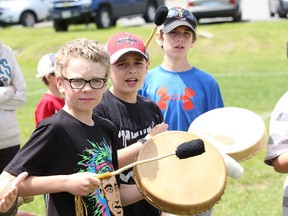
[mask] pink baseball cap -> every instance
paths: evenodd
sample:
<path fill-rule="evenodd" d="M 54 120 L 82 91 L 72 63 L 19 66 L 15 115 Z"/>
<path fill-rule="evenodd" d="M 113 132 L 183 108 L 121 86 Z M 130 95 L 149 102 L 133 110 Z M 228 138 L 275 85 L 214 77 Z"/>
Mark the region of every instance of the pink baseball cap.
<path fill-rule="evenodd" d="M 108 41 L 106 45 L 107 50 L 110 57 L 110 64 L 114 64 L 118 61 L 121 56 L 129 52 L 135 52 L 141 54 L 147 61 L 149 60 L 149 56 L 146 50 L 146 48 L 142 40 L 137 36 L 131 33 L 127 32 L 121 32 L 112 36 Z"/>

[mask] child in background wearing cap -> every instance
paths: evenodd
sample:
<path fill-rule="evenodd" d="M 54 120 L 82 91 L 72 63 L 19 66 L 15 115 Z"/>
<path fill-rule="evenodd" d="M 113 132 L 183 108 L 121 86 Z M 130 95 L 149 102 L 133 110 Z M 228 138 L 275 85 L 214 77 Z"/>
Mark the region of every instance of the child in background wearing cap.
<path fill-rule="evenodd" d="M 55 67 L 56 81 L 59 91 L 65 96 L 65 105 L 61 110 L 52 116 L 42 120 L 34 131 L 30 138 L 4 170 L 0 176 L 0 180 L 6 178 L 13 179 L 25 170 L 29 175 L 19 186 L 19 196 L 29 196 L 43 194 L 48 194 L 46 216 L 65 216 L 86 215 L 82 210 L 87 210 L 87 215 L 124 215 L 123 213 L 116 176 L 100 181 L 95 174 L 110 172 L 118 168 L 117 151 L 112 143 L 118 143 L 116 126 L 110 121 L 99 116 L 93 115 L 93 108 L 99 104 L 106 89 L 107 81 L 110 74 L 110 58 L 103 45 L 94 40 L 80 38 L 68 42 L 60 48 L 55 57 Z M 75 208 L 83 204 L 87 207 L 82 209 Z M 110 186 L 103 187 L 107 182 Z"/>
<path fill-rule="evenodd" d="M 56 81 L 54 69 L 54 58 L 55 54 L 54 53 L 50 53 L 41 57 L 38 64 L 37 69 L 37 73 L 36 77 L 41 78 L 43 82 L 47 87 L 48 89 L 38 103 L 36 107 L 35 114 L 35 120 L 36 126 L 37 126 L 39 122 L 45 118 L 50 116 L 54 114 L 60 110 L 64 105 L 65 101 L 58 89 L 56 83 Z"/>
<path fill-rule="evenodd" d="M 224 106 L 220 90 L 216 81 L 212 76 L 189 63 L 188 54 L 189 50 L 193 47 L 196 41 L 196 29 L 197 25 L 196 18 L 189 11 L 179 7 L 174 7 L 169 9 L 167 17 L 164 23 L 160 26 L 156 35 L 156 40 L 158 44 L 163 50 L 164 57 L 161 65 L 149 71 L 145 78 L 144 84 L 142 88 L 138 93 L 153 100 L 160 108 L 164 116 L 164 120 L 169 126 L 168 130 L 174 130 L 187 131 L 192 121 L 200 115 L 210 110 Z"/>
<path fill-rule="evenodd" d="M 149 57 L 144 44 L 140 38 L 133 34 L 128 32 L 121 32 L 112 36 L 108 41 L 106 45 L 107 51 L 110 56 L 111 68 L 111 78 L 112 84 L 111 88 L 104 93 L 102 101 L 94 110 L 94 114 L 110 119 L 117 127 L 118 131 L 118 136 L 121 141 L 117 144 L 118 154 L 119 166 L 124 166 L 134 161 L 143 143 L 152 136 L 167 130 L 167 126 L 163 121 L 163 117 L 161 112 L 157 105 L 151 100 L 138 95 L 139 90 L 143 84 L 145 75 L 150 64 Z M 160 215 L 160 211 L 151 205 L 142 197 L 135 184 L 133 177 L 133 171 L 130 169 L 120 175 L 121 183 L 121 191 L 130 191 L 131 201 L 123 202 L 125 216 L 156 216 Z M 134 191 L 133 196 L 130 190 Z"/>
<path fill-rule="evenodd" d="M 164 121 L 169 125 L 169 130 L 174 130 L 187 131 L 192 121 L 200 115 L 210 110 L 224 106 L 220 90 L 217 82 L 212 76 L 190 64 L 188 57 L 188 53 L 195 43 L 197 38 L 196 35 L 197 22 L 195 17 L 187 10 L 180 7 L 174 7 L 169 9 L 168 14 L 165 21 L 158 29 L 156 36 L 156 40 L 158 44 L 163 50 L 164 57 L 161 65 L 149 71 L 145 78 L 143 86 L 139 93 L 140 94 L 153 100 L 158 105 L 162 112 L 164 117 Z M 197 215 L 206 216 L 211 215 L 211 210 L 206 211 Z"/>

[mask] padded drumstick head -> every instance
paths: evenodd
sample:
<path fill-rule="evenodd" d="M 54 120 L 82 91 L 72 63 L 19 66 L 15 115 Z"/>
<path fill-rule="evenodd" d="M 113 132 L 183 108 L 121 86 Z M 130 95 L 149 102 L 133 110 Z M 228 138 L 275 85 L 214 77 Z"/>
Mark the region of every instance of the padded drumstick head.
<path fill-rule="evenodd" d="M 185 142 L 179 145 L 176 150 L 176 155 L 179 159 L 183 159 L 199 155 L 205 152 L 205 148 L 204 143 L 202 139 L 197 139 L 193 140 L 190 141 L 186 142 Z"/>
<path fill-rule="evenodd" d="M 156 10 L 156 12 L 154 18 L 154 23 L 158 26 L 162 25 L 165 21 L 168 14 L 168 8 L 166 6 L 162 5 Z"/>

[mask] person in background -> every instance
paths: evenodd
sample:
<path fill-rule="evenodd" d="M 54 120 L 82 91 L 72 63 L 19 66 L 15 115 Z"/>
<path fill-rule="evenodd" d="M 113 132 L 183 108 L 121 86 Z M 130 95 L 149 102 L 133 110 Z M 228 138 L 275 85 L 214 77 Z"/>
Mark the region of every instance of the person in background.
<path fill-rule="evenodd" d="M 0 42 L 0 119 L 1 117 L 0 126 L 0 172 L 1 174 L 4 168 L 12 159 L 20 149 L 20 129 L 18 123 L 16 112 L 16 109 L 24 105 L 26 101 L 26 83 L 21 70 L 12 49 L 8 46 Z M 30 216 L 35 215 L 24 211 L 18 211 L 17 216 Z"/>
<path fill-rule="evenodd" d="M 288 172 L 288 90 L 278 101 L 275 106 L 271 115 L 269 129 L 269 137 L 267 145 L 267 151 L 265 156 L 264 163 L 268 165 L 273 167 L 275 171 L 280 173 L 287 174 Z M 286 177 L 283 188 L 282 214 L 284 216 L 288 216 L 288 177 Z M 287 60 L 288 58 L 288 42 L 287 40 L 286 49 Z"/>
<path fill-rule="evenodd" d="M 224 107 L 224 105 L 220 89 L 218 84 L 214 77 L 206 72 L 202 71 L 191 63 L 188 54 L 191 48 L 195 45 L 197 38 L 196 30 L 197 28 L 197 23 L 196 19 L 192 13 L 185 9 L 180 7 L 173 7 L 168 10 L 167 16 L 163 24 L 158 27 L 158 31 L 156 35 L 157 44 L 162 48 L 164 57 L 161 65 L 148 71 L 143 86 L 138 93 L 153 100 L 160 108 L 164 117 L 164 120 L 169 126 L 168 130 L 188 131 L 189 127 L 193 121 L 195 119 L 202 114 L 213 109 Z M 211 209 L 197 215 L 208 216 L 212 213 Z"/>
<path fill-rule="evenodd" d="M 196 31 L 197 27 L 197 23 L 196 19 L 192 13 L 185 9 L 180 7 L 173 7 L 169 9 L 166 19 L 162 25 L 158 27 L 158 31 L 156 35 L 156 41 L 163 51 L 163 62 L 158 66 L 150 70 L 146 76 L 143 86 L 139 93 L 140 94 L 153 100 L 159 107 L 163 114 L 165 123 L 169 125 L 168 130 L 174 130 L 187 131 L 192 121 L 200 115 L 210 110 L 224 106 L 220 89 L 217 82 L 214 77 L 193 65 L 188 57 L 188 53 L 195 44 L 197 39 Z"/>
<path fill-rule="evenodd" d="M 39 122 L 45 118 L 50 116 L 54 114 L 60 110 L 64 105 L 65 101 L 62 95 L 59 91 L 57 87 L 55 74 L 54 67 L 54 61 L 55 53 L 50 53 L 43 56 L 42 56 L 38 63 L 37 69 L 37 73 L 36 77 L 41 78 L 43 82 L 47 87 L 48 89 L 36 106 L 35 115 L 35 120 L 36 126 L 37 126 Z"/>
<path fill-rule="evenodd" d="M 148 54 L 145 46 L 142 40 L 137 36 L 129 32 L 119 32 L 111 37 L 106 44 L 107 51 L 110 56 L 111 70 L 111 76 L 112 86 L 104 93 L 103 98 L 99 105 L 94 110 L 94 114 L 99 115 L 110 120 L 116 125 L 120 141 L 117 145 L 119 161 L 122 161 L 122 166 L 134 162 L 143 143 L 153 136 L 167 130 L 168 125 L 163 122 L 163 117 L 161 112 L 157 105 L 151 100 L 138 95 L 139 90 L 143 84 L 145 75 L 146 74 L 150 63 Z M 135 184 L 133 177 L 133 171 L 130 169 L 120 174 L 121 182 L 121 189 L 128 188 L 134 191 L 134 199 L 128 202 L 123 202 L 125 216 L 156 216 L 160 215 L 160 211 L 151 205 L 142 197 Z"/>
<path fill-rule="evenodd" d="M 20 148 L 20 129 L 18 123 L 16 112 L 16 109 L 24 105 L 26 101 L 26 83 L 16 59 L 16 58 L 11 48 L 4 44 L 0 42 L 0 119 L 1 117 L 0 126 L 0 174 L 4 168 L 13 158 Z"/>

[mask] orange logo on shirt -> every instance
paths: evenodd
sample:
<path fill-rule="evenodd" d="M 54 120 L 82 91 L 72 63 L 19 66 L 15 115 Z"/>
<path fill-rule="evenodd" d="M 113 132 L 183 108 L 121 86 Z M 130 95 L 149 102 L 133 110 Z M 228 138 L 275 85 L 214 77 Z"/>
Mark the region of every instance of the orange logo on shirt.
<path fill-rule="evenodd" d="M 170 95 L 167 95 L 167 87 L 161 87 L 157 92 L 157 93 L 160 97 L 160 99 L 157 104 L 161 110 L 166 110 L 167 108 L 167 101 L 175 100 L 179 100 L 183 101 L 183 109 L 186 110 L 190 110 L 194 108 L 194 105 L 190 99 L 191 98 L 195 95 L 195 93 L 192 89 L 186 88 L 185 89 L 185 94 L 183 95 L 174 94 Z"/>

